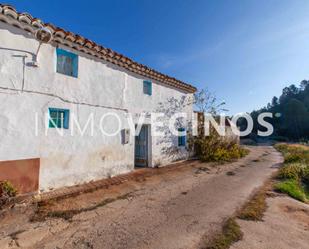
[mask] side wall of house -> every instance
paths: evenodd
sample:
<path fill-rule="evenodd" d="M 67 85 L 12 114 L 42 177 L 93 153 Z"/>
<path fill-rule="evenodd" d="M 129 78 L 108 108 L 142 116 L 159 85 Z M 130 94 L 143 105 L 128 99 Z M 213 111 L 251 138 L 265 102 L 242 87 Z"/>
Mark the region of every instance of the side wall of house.
<path fill-rule="evenodd" d="M 143 112 L 154 112 L 170 109 L 171 99 L 178 100 L 189 97 L 191 95 L 153 81 L 152 96 L 144 95 L 143 90 L 143 77 L 133 74 L 111 64 L 82 53 L 60 46 L 79 55 L 79 63 L 78 78 L 71 77 L 56 73 L 56 44 L 42 44 L 38 57 L 39 67 L 29 66 L 39 45 L 31 34 L 9 25 L 0 22 L 0 172 L 2 162 L 31 159 L 40 159 L 39 176 L 39 190 L 46 191 L 55 188 L 72 185 L 99 179 L 131 171 L 134 169 L 134 139 L 132 135 L 128 144 L 122 144 L 120 132 L 112 136 L 102 134 L 101 129 L 112 132 L 117 130 L 118 120 L 112 116 L 107 117 L 100 123 L 101 117 L 111 112 L 118 115 L 121 121 L 120 129 L 130 128 L 127 119 L 129 113 L 137 116 Z M 171 136 L 163 139 L 157 137 L 151 138 L 151 166 L 163 165 L 174 160 L 187 158 L 188 154 L 185 148 L 177 148 L 177 137 Z M 72 136 L 72 128 L 66 130 L 46 129 L 45 125 L 48 108 L 56 108 L 69 109 L 83 128 L 92 117 L 94 122 L 93 133 L 90 125 L 86 128 L 85 134 L 81 135 L 76 125 Z M 190 116 L 193 107 L 189 105 L 181 109 Z M 58 132 L 64 132 L 62 137 Z M 168 151 L 166 147 L 174 149 Z M 71 117 L 70 124 L 74 123 Z"/>

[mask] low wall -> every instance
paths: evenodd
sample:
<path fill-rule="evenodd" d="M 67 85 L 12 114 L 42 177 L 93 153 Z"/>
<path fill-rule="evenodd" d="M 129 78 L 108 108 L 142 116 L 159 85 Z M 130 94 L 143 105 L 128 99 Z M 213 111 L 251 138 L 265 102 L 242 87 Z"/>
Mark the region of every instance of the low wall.
<path fill-rule="evenodd" d="M 34 159 L 17 160 L 11 161 L 0 161 L 0 181 L 9 180 L 17 189 L 19 194 L 23 194 L 27 193 L 38 192 L 39 180 L 40 159 L 36 158 Z"/>

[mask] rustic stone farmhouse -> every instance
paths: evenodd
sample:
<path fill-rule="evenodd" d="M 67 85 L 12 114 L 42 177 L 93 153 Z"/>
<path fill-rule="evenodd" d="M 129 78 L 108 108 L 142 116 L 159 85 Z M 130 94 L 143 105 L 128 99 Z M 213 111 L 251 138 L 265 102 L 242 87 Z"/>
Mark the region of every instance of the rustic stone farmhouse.
<path fill-rule="evenodd" d="M 185 136 L 166 135 L 162 137 L 151 136 L 153 112 L 170 113 L 174 107 L 179 111 L 192 115 L 192 104 L 176 105 L 193 96 L 196 88 L 188 84 L 156 71 L 112 50 L 97 44 L 81 36 L 46 23 L 26 13 L 19 13 L 11 5 L 0 5 L 0 180 L 11 180 L 21 193 L 29 193 L 41 191 L 49 191 L 53 189 L 92 181 L 132 171 L 137 166 L 152 167 L 165 165 L 173 161 L 185 159 L 190 155 L 187 150 Z M 138 137 L 128 131 L 130 127 L 127 119 L 132 113 L 134 125 L 143 113 L 146 117 Z M 73 124 L 78 122 L 82 128 L 93 120 L 93 127 L 72 136 Z M 111 136 L 102 134 L 102 127 L 107 131 L 121 130 Z M 117 114 L 121 121 L 121 128 L 117 119 L 112 115 L 101 118 L 108 113 Z M 189 128 L 189 122 L 178 129 L 186 132 Z"/>

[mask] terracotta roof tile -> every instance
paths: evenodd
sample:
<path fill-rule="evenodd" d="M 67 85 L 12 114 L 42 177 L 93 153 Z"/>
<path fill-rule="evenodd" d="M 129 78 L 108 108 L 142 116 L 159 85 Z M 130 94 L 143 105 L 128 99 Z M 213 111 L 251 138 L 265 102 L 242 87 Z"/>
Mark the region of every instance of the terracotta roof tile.
<path fill-rule="evenodd" d="M 13 6 L 5 4 L 0 4 L 0 21 L 2 21 L 33 33 L 40 27 L 46 27 L 53 33 L 53 41 L 73 48 L 95 56 L 109 62 L 122 67 L 130 71 L 147 77 L 148 78 L 157 80 L 165 84 L 182 90 L 191 93 L 195 93 L 196 88 L 191 85 L 156 71 L 146 66 L 136 62 L 129 58 L 108 48 L 106 48 L 94 42 L 79 35 L 55 26 L 55 25 L 48 23 L 43 23 L 40 19 L 32 17 L 29 13 L 18 13 Z"/>

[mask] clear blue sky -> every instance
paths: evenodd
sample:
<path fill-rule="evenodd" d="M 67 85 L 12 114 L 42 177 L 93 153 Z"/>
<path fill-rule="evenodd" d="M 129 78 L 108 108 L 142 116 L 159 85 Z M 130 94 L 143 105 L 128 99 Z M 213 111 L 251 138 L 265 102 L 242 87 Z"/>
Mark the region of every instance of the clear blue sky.
<path fill-rule="evenodd" d="M 40 0 L 24 1 L 7 1 L 16 7 L 20 12 L 26 11 L 46 22 L 50 22 L 58 26 L 80 34 L 88 38 L 162 72 L 193 84 L 199 88 L 207 87 L 216 94 L 218 98 L 227 102 L 226 106 L 231 113 L 249 111 L 266 105 L 274 95 L 279 95 L 283 87 L 292 83 L 297 83 L 304 79 L 309 79 L 309 0 L 228 0 L 224 1 L 216 0 L 130 0 L 52 1 L 44 1 Z"/>

